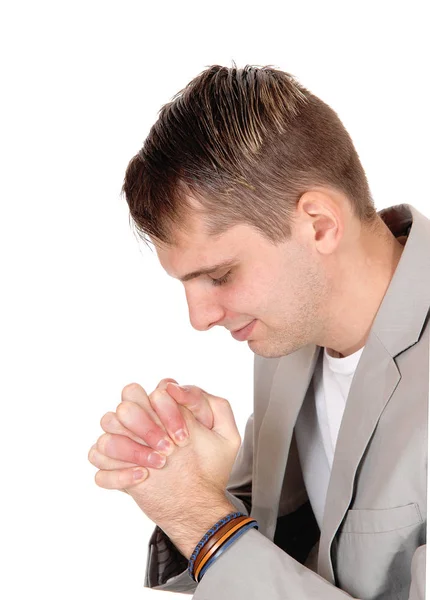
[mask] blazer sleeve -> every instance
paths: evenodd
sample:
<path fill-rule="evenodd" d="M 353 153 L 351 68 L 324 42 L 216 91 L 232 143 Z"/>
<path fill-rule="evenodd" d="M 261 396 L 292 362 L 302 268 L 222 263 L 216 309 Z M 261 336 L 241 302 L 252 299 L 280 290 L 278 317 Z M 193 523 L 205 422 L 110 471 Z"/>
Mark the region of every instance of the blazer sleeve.
<path fill-rule="evenodd" d="M 298 598 L 313 600 L 343 600 L 354 598 L 344 591 L 334 586 L 313 571 L 296 560 L 256 530 L 252 529 L 248 531 L 226 550 L 208 570 L 198 586 L 187 573 L 187 561 L 163 532 L 156 526 L 149 545 L 145 586 L 155 589 L 192 594 L 195 600 L 217 600 L 221 597 L 238 600 L 294 600 Z M 232 503 L 240 510 L 249 515 L 251 508 L 253 442 L 254 419 L 252 415 L 247 422 L 244 439 L 234 466 L 229 482 L 227 495 Z M 408 600 L 425 600 L 425 570 L 426 546 L 422 545 L 415 551 L 411 566 L 411 582 Z"/>
<path fill-rule="evenodd" d="M 236 600 L 289 600 L 344 600 L 354 598 L 330 583 L 289 556 L 255 529 L 251 529 L 244 534 L 222 554 L 219 558 L 207 571 L 199 584 L 193 597 L 196 600 L 217 600 L 221 597 Z M 408 600 L 425 600 L 425 566 L 426 546 L 421 546 L 414 553 L 411 570 L 412 579 Z"/>
<path fill-rule="evenodd" d="M 193 593 L 197 584 L 189 575 L 187 570 L 188 562 L 162 530 L 157 525 L 149 541 L 145 580 L 145 587 L 174 592 Z M 226 494 L 229 500 L 239 511 L 250 514 L 251 508 L 252 480 L 253 448 L 253 438 L 254 420 L 252 414 L 246 424 L 244 439 L 235 462 L 228 484 Z"/>

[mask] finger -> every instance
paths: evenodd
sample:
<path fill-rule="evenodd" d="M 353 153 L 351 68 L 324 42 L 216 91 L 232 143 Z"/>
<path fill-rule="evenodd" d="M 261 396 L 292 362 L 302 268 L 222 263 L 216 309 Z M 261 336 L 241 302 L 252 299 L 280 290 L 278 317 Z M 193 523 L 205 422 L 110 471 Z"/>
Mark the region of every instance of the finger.
<path fill-rule="evenodd" d="M 115 489 L 122 490 L 125 488 L 129 488 L 142 482 L 148 477 L 148 470 L 141 467 L 136 468 L 122 469 L 110 471 L 111 470 L 98 470 L 95 476 L 95 481 L 98 486 L 107 489 Z"/>
<path fill-rule="evenodd" d="M 232 409 L 230 403 L 226 399 L 206 393 L 207 399 L 213 413 L 214 423 L 212 430 L 239 447 L 241 442 L 240 434 L 239 434 Z"/>
<path fill-rule="evenodd" d="M 121 424 L 114 412 L 108 412 L 101 418 L 100 424 L 103 430 L 107 433 L 117 434 L 127 436 L 129 437 L 138 443 L 142 444 L 146 443 L 143 440 Z"/>
<path fill-rule="evenodd" d="M 104 434 L 97 440 L 96 447 L 99 452 L 107 457 L 146 467 L 157 468 L 162 468 L 166 462 L 166 456 L 159 453 L 146 446 L 139 444 L 127 437 L 121 435 L 109 434 Z"/>
<path fill-rule="evenodd" d="M 183 388 L 176 384 L 169 383 L 166 388 L 168 392 L 178 404 L 186 407 L 195 417 L 199 422 L 211 430 L 214 423 L 212 409 L 208 400 L 209 395 L 200 388 L 196 386 L 187 386 Z"/>
<path fill-rule="evenodd" d="M 212 395 L 196 386 L 185 386 L 185 390 L 174 384 L 169 384 L 167 388 L 177 402 L 184 406 L 194 414 L 200 411 L 204 411 L 204 418 L 208 419 L 210 414 L 213 420 L 211 429 L 226 439 L 237 442 L 238 438 L 240 444 L 240 439 L 230 403 L 224 398 Z"/>
<path fill-rule="evenodd" d="M 167 455 L 171 454 L 174 449 L 174 445 L 166 433 L 165 429 L 157 425 L 154 421 L 152 414 L 148 414 L 147 409 L 144 409 L 139 405 L 133 402 L 125 400 L 118 405 L 116 412 L 116 416 L 120 424 L 144 441 L 149 446 L 154 449 Z M 151 407 L 151 413 L 155 412 Z"/>
<path fill-rule="evenodd" d="M 97 449 L 96 445 L 93 445 L 88 454 L 88 459 L 91 464 L 99 469 L 106 470 L 114 470 L 118 469 L 129 468 L 132 466 L 139 466 L 137 465 L 115 459 L 110 458 L 100 453 Z"/>
<path fill-rule="evenodd" d="M 178 446 L 183 446 L 189 443 L 189 434 L 184 417 L 183 417 L 178 404 L 165 389 L 157 388 L 149 397 L 152 407 L 155 410 L 171 439 L 173 439 Z"/>
<path fill-rule="evenodd" d="M 153 419 L 153 420 L 158 426 L 163 427 L 163 426 L 156 413 L 152 408 L 150 400 L 143 387 L 136 383 L 131 383 L 123 388 L 121 396 L 121 401 L 133 401 L 144 409 Z M 168 382 L 178 383 L 174 378 L 163 378 L 158 384 L 156 389 L 165 389 Z M 127 435 L 123 428 L 123 431 L 110 431 L 108 432 Z M 131 437 L 140 443 L 141 443 L 137 436 Z M 119 428 L 123 427 L 119 423 Z M 107 414 L 113 414 L 112 412 Z"/>
<path fill-rule="evenodd" d="M 175 379 L 171 378 L 165 378 L 161 380 L 160 381 L 157 386 L 156 389 L 166 389 L 167 385 L 167 383 L 174 383 L 178 384 L 178 383 Z"/>
<path fill-rule="evenodd" d="M 137 383 L 131 383 L 124 387 L 121 393 L 121 400 L 122 402 L 126 401 L 133 402 L 138 405 L 143 409 L 152 417 L 154 422 L 160 426 L 161 424 L 156 413 L 152 408 L 147 393 L 141 385 Z"/>
<path fill-rule="evenodd" d="M 126 401 L 124 400 L 132 401 L 139 405 L 145 409 L 150 407 L 149 396 L 141 385 L 137 383 L 131 383 L 124 387 L 121 394 L 121 401 Z M 157 385 L 156 389 L 165 389 L 168 382 L 177 383 L 176 379 L 170 378 L 163 378 Z"/>

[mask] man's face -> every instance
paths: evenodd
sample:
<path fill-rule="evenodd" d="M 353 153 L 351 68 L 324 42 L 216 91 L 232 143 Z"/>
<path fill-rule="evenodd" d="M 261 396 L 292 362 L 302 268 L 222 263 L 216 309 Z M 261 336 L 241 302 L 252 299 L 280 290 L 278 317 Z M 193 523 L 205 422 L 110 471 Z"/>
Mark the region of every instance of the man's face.
<path fill-rule="evenodd" d="M 312 241 L 305 240 L 293 231 L 292 237 L 277 246 L 272 244 L 256 230 L 250 226 L 242 224 L 233 227 L 217 238 L 205 235 L 201 218 L 193 216 L 187 234 L 179 234 L 175 247 L 155 246 L 161 265 L 169 275 L 179 279 L 190 273 L 230 260 L 233 264 L 183 282 L 185 290 L 191 324 L 195 329 L 203 331 L 217 325 L 234 331 L 257 319 L 247 343 L 254 353 L 269 358 L 286 355 L 316 340 L 320 336 L 324 321 L 323 309 L 327 298 L 328 286 L 317 253 L 313 251 Z M 222 278 L 227 275 L 226 283 L 217 286 L 213 280 Z"/>

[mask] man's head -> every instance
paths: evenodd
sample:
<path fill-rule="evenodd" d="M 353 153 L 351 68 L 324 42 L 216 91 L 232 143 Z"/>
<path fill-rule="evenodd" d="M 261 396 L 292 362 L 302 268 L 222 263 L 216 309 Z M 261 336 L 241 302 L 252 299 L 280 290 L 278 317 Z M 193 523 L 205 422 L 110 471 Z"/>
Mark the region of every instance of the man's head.
<path fill-rule="evenodd" d="M 323 326 L 332 279 L 333 262 L 328 257 L 341 242 L 344 221 L 371 227 L 376 215 L 365 174 L 351 140 L 335 112 L 294 80 L 289 74 L 270 68 L 246 67 L 242 69 L 213 66 L 196 78 L 168 104 L 163 107 L 141 150 L 129 163 L 123 188 L 135 228 L 144 239 L 154 242 L 162 266 L 172 275 L 178 278 L 193 270 L 219 263 L 228 258 L 234 259 L 230 281 L 215 287 L 210 280 L 225 274 L 228 268 L 184 282 L 192 325 L 198 329 L 206 329 L 216 324 L 235 330 L 257 318 L 249 344 L 253 351 L 264 356 L 278 356 L 289 353 L 317 338 Z"/>

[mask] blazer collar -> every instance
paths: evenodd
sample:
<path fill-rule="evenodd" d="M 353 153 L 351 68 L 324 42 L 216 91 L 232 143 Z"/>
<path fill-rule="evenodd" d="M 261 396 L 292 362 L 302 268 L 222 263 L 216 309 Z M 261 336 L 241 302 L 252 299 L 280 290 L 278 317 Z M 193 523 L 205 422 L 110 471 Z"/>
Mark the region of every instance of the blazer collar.
<path fill-rule="evenodd" d="M 379 212 L 381 217 L 396 237 L 403 235 L 408 235 L 400 260 L 374 321 L 371 331 L 380 341 L 390 354 L 393 357 L 411 346 L 419 339 L 430 305 L 430 221 L 410 205 L 402 204 Z"/>

